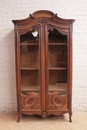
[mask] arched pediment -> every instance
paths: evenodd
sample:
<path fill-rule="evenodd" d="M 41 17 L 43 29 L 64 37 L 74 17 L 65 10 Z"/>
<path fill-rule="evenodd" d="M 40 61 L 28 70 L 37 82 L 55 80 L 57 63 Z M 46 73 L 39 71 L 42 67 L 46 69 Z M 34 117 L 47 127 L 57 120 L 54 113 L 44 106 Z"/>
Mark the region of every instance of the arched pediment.
<path fill-rule="evenodd" d="M 32 20 L 42 18 L 46 18 L 53 19 L 64 24 L 65 22 L 65 24 L 69 24 L 70 23 L 71 24 L 76 20 L 72 19 L 65 19 L 61 18 L 58 16 L 56 16 L 58 15 L 53 13 L 53 12 L 46 10 L 40 10 L 38 11 L 37 11 L 32 14 L 30 14 L 28 18 L 19 20 L 12 20 L 13 23 L 18 25 L 25 24 L 32 21 Z"/>

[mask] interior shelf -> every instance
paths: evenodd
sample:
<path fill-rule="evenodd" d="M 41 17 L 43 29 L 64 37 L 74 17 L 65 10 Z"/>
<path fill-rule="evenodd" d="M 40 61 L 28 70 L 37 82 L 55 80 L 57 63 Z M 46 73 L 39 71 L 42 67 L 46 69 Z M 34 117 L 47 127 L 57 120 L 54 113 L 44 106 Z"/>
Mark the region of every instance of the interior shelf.
<path fill-rule="evenodd" d="M 67 64 L 67 62 L 57 62 L 55 63 Z"/>
<path fill-rule="evenodd" d="M 24 42 L 26 43 L 21 43 L 21 46 L 27 46 L 25 45 L 29 46 L 36 45 L 40 45 L 37 43 L 30 43 Z M 62 46 L 63 45 L 67 45 L 67 43 L 57 43 L 51 42 L 53 43 L 48 43 L 48 45 L 58 45 L 56 46 L 61 45 Z"/>
<path fill-rule="evenodd" d="M 39 70 L 39 68 L 37 67 L 21 67 L 21 70 Z"/>
<path fill-rule="evenodd" d="M 48 43 L 48 45 L 67 45 L 67 43 Z"/>
<path fill-rule="evenodd" d="M 33 91 L 37 92 L 40 91 L 40 86 L 32 86 L 26 85 L 22 85 L 21 88 L 21 90 L 26 92 L 27 91 L 31 91 L 29 92 Z"/>
<path fill-rule="evenodd" d="M 67 90 L 67 83 L 55 83 L 57 84 L 49 85 L 49 91 L 57 91 L 66 92 Z M 37 92 L 40 91 L 40 86 L 32 86 L 26 85 L 22 85 L 21 88 L 22 91 L 26 92 L 26 91 L 30 92 L 33 91 Z"/>
<path fill-rule="evenodd" d="M 22 43 L 19 45 L 24 46 L 36 46 L 40 44 L 36 43 Z"/>
<path fill-rule="evenodd" d="M 49 90 L 52 91 L 60 91 L 64 92 L 67 91 L 67 83 L 55 83 L 57 84 L 49 85 Z"/>
<path fill-rule="evenodd" d="M 67 68 L 63 67 L 50 67 L 47 69 L 52 70 L 67 70 Z"/>

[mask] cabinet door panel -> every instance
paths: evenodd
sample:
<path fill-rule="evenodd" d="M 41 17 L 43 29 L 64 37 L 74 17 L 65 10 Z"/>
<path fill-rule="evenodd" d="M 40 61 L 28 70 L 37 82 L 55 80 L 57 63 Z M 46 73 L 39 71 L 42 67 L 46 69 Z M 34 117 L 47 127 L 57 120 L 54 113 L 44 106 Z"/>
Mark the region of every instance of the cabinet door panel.
<path fill-rule="evenodd" d="M 67 43 L 68 45 L 67 35 L 65 34 L 61 34 L 63 33 L 59 31 L 59 30 L 55 28 L 50 28 L 52 29 L 48 29 L 47 36 L 47 43 L 46 48 L 47 52 L 46 52 L 48 56 L 46 59 L 46 76 L 48 80 L 46 84 L 46 88 L 48 88 L 47 91 L 46 95 L 48 100 L 46 104 L 48 106 L 46 106 L 48 110 L 55 110 L 55 109 L 59 111 L 61 110 L 62 111 L 66 110 L 68 107 L 68 99 L 67 101 L 68 97 L 68 70 L 67 72 L 68 64 L 68 56 Z"/>
<path fill-rule="evenodd" d="M 48 105 L 49 103 L 48 107 L 48 110 L 50 110 L 61 111 L 59 110 L 63 111 L 67 110 L 67 106 L 68 100 L 66 99 L 68 99 L 66 95 L 62 95 L 61 93 L 57 92 L 53 92 L 49 93 L 49 100 Z"/>
<path fill-rule="evenodd" d="M 23 96 L 22 97 L 22 102 L 21 107 L 22 105 L 22 110 L 26 110 L 25 109 L 29 111 L 32 111 L 32 108 L 35 112 L 37 109 L 41 109 L 40 98 L 40 94 L 38 93 L 33 92 L 29 92 L 27 95 Z"/>
<path fill-rule="evenodd" d="M 40 76 L 40 56 L 39 52 L 40 48 L 40 31 L 35 31 L 34 30 L 27 32 L 27 33 L 20 36 L 20 66 L 21 82 L 21 108 L 24 109 L 29 109 L 29 111 L 33 109 L 34 110 L 41 109 L 41 93 Z"/>

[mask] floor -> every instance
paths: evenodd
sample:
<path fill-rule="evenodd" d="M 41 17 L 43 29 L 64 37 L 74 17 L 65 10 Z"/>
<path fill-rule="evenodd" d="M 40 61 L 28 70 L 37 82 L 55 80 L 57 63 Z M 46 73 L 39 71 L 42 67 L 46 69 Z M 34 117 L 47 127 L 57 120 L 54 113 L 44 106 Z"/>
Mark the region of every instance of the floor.
<path fill-rule="evenodd" d="M 50 116 L 46 118 L 42 118 L 38 116 L 22 116 L 21 119 L 20 123 L 17 123 L 16 120 L 16 113 L 0 113 L 0 130 L 87 130 L 87 112 L 74 112 L 72 118 L 73 122 L 72 123 L 68 122 L 68 114 L 66 114 L 63 116 Z"/>

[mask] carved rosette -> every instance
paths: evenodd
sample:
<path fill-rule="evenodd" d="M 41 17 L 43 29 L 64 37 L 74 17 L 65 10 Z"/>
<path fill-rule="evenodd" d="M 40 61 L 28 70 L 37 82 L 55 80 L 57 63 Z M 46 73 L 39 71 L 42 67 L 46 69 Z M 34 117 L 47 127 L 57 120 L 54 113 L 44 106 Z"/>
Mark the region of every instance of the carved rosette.
<path fill-rule="evenodd" d="M 22 109 L 40 109 L 41 108 L 40 99 L 40 95 L 36 93 L 32 92 L 31 91 L 28 95 L 24 96 L 22 96 Z"/>
<path fill-rule="evenodd" d="M 43 26 L 47 24 L 47 20 L 45 18 L 41 18 L 39 21 L 39 24 L 43 25 Z"/>
<path fill-rule="evenodd" d="M 49 96 L 49 106 L 48 104 L 50 110 L 51 109 L 59 109 L 63 110 L 67 109 L 67 96 L 65 94 L 64 96 L 62 95 L 58 92 L 52 92 L 54 93 L 50 93 Z"/>

